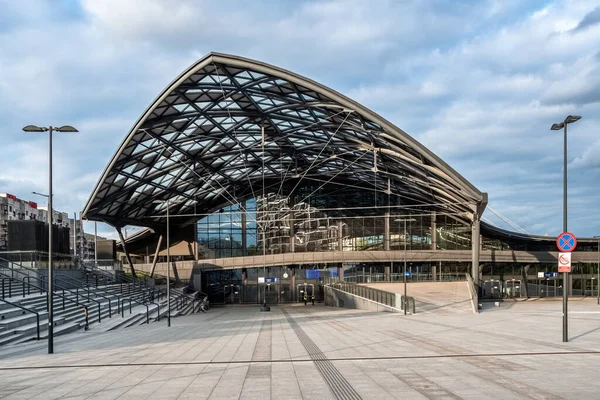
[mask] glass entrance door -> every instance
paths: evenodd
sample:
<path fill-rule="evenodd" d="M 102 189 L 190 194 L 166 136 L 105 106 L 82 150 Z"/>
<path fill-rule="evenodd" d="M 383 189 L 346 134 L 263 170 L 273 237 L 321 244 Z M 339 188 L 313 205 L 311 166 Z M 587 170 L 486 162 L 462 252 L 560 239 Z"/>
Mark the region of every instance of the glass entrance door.
<path fill-rule="evenodd" d="M 304 302 L 304 298 L 306 294 L 307 303 L 311 303 L 312 297 L 315 294 L 314 289 L 314 284 L 299 284 L 298 283 L 296 292 L 298 296 L 298 302 Z"/>
<path fill-rule="evenodd" d="M 518 280 L 513 279 L 509 280 L 505 281 L 504 293 L 505 297 L 510 298 L 516 298 L 521 297 L 521 280 Z"/>
<path fill-rule="evenodd" d="M 482 298 L 498 299 L 502 297 L 502 281 L 496 280 L 487 280 L 483 282 L 482 289 Z"/>
<path fill-rule="evenodd" d="M 229 285 L 225 285 L 224 288 L 223 292 L 224 298 L 224 304 L 240 304 L 241 302 L 240 289 L 240 285 L 235 284 L 231 284 Z"/>

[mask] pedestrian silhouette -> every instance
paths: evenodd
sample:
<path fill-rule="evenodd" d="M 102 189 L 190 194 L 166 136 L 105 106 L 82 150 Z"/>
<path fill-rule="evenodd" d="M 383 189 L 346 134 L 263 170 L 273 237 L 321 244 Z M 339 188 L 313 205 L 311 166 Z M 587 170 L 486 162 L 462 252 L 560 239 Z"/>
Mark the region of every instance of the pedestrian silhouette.
<path fill-rule="evenodd" d="M 307 296 L 305 293 L 304 298 L 304 303 L 306 307 L 307 304 Z"/>
<path fill-rule="evenodd" d="M 313 307 L 315 303 L 315 298 L 314 293 L 311 298 L 312 303 Z"/>

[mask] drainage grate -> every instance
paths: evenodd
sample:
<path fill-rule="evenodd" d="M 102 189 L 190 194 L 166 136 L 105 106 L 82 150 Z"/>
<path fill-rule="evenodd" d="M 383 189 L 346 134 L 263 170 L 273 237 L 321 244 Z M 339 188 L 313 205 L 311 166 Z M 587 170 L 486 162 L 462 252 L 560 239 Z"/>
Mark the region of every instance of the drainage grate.
<path fill-rule="evenodd" d="M 322 376 L 332 392 L 337 399 L 343 399 L 362 400 L 361 397 L 333 364 L 322 352 L 318 347 L 308 336 L 295 320 L 291 317 L 284 308 L 282 312 L 305 348 Z"/>

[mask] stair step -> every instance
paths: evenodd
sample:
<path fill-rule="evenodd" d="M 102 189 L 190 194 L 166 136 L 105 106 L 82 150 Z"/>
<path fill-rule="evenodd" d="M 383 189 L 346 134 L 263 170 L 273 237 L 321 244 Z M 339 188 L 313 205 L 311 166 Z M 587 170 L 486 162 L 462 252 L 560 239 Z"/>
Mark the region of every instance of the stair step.
<path fill-rule="evenodd" d="M 0 321 L 2 321 L 18 316 L 23 315 L 28 313 L 27 311 L 16 307 L 13 307 L 13 308 L 5 310 L 0 311 Z"/>

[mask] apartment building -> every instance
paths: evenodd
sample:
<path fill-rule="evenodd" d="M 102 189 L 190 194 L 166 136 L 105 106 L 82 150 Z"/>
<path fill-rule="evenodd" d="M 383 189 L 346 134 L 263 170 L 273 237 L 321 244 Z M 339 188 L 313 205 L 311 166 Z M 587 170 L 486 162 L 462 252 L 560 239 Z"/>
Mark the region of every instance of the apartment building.
<path fill-rule="evenodd" d="M 5 251 L 8 247 L 8 221 L 19 220 L 36 220 L 48 223 L 48 210 L 47 206 L 39 206 L 36 202 L 20 199 L 11 194 L 5 193 L 0 193 L 0 251 Z M 64 228 L 69 228 L 70 226 L 67 213 L 54 210 L 52 219 L 54 224 Z"/>

